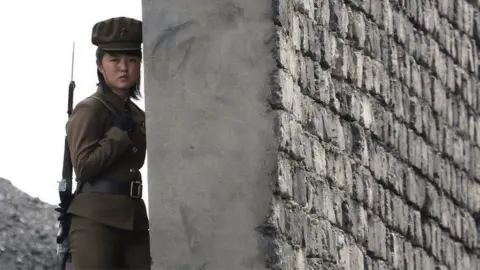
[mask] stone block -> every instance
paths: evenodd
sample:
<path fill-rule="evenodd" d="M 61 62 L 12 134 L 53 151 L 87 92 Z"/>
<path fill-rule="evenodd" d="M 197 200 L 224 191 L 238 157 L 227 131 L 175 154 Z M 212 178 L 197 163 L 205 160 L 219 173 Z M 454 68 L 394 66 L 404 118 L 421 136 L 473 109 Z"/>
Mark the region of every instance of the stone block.
<path fill-rule="evenodd" d="M 329 26 L 330 30 L 336 33 L 340 38 L 344 39 L 347 37 L 349 21 L 348 12 L 347 6 L 343 2 L 339 2 L 334 0 L 329 0 L 330 2 L 330 17 Z"/>
<path fill-rule="evenodd" d="M 365 21 L 366 19 L 364 13 L 356 11 L 356 10 L 349 9 L 348 15 L 349 17 L 348 21 L 349 23 L 348 35 L 347 36 L 348 38 L 353 40 L 354 41 L 354 45 L 356 48 L 363 49 L 365 45 L 366 35 L 366 30 Z"/>
<path fill-rule="evenodd" d="M 443 83 L 447 82 L 445 80 L 447 72 L 446 63 L 447 65 L 447 59 L 443 53 L 439 49 L 438 45 L 434 44 L 432 49 L 433 53 L 433 61 L 434 73 Z"/>
<path fill-rule="evenodd" d="M 332 227 L 328 222 L 321 220 L 318 221 L 310 222 L 308 226 L 307 225 L 306 240 L 307 248 L 305 254 L 309 257 L 314 257 L 321 258 L 327 261 L 335 261 L 337 256 L 336 251 L 336 237 Z"/>
<path fill-rule="evenodd" d="M 288 31 L 288 32 L 292 32 L 293 22 L 294 7 L 292 1 L 274 0 L 273 1 L 273 6 L 272 4 L 273 10 L 273 20 L 275 24 L 282 27 Z"/>
<path fill-rule="evenodd" d="M 344 187 L 345 183 L 345 178 L 343 160 L 343 156 L 340 154 L 330 151 L 326 151 L 327 167 L 327 178 L 337 187 L 341 189 Z"/>
<path fill-rule="evenodd" d="M 408 241 L 404 241 L 404 245 L 403 249 L 404 251 L 403 255 L 404 259 L 404 264 L 406 268 L 406 269 L 413 270 L 417 270 L 415 269 L 414 252 L 414 248 L 410 242 Z"/>
<path fill-rule="evenodd" d="M 320 1 L 316 1 L 316 8 L 314 12 L 315 19 L 317 24 L 323 27 L 328 29 L 329 28 L 330 18 L 330 0 L 318 0 Z"/>
<path fill-rule="evenodd" d="M 404 179 L 402 175 L 403 167 L 402 163 L 393 155 L 389 153 L 387 155 L 388 164 L 387 179 L 388 186 L 392 188 L 395 194 L 396 193 L 402 195 L 404 194 Z"/>
<path fill-rule="evenodd" d="M 293 50 L 294 46 L 291 39 L 281 30 L 277 30 L 277 38 L 276 43 L 277 49 L 276 47 L 277 54 L 275 55 L 276 59 L 280 66 L 282 68 L 296 79 L 298 78 L 299 71 L 298 70 L 296 55 L 295 51 Z"/>
<path fill-rule="evenodd" d="M 325 127 L 326 141 L 331 143 L 335 146 L 342 150 L 344 149 L 345 145 L 344 137 L 343 132 L 342 126 L 340 122 L 339 116 L 333 113 L 329 110 L 322 110 L 321 112 L 322 114 L 324 126 Z"/>
<path fill-rule="evenodd" d="M 315 87 L 313 93 L 308 93 L 310 97 L 311 97 L 316 101 L 321 102 L 324 104 L 329 104 L 330 102 L 331 93 L 335 91 L 331 88 L 334 88 L 333 84 L 330 70 L 326 70 L 321 67 L 319 63 L 314 63 L 314 69 Z"/>
<path fill-rule="evenodd" d="M 446 72 L 445 70 L 446 75 L 443 79 L 441 78 L 442 83 L 446 86 L 446 90 L 449 92 L 454 92 L 455 90 L 456 84 L 457 82 L 455 77 L 456 73 L 456 64 L 455 64 L 453 59 L 447 56 L 446 61 Z"/>
<path fill-rule="evenodd" d="M 365 45 L 366 54 L 374 59 L 379 60 L 381 59 L 381 47 L 380 43 L 381 39 L 380 32 L 377 26 L 372 22 L 366 22 L 366 35 L 367 33 L 366 42 L 366 47 Z"/>
<path fill-rule="evenodd" d="M 288 199 L 292 198 L 293 190 L 292 192 L 293 184 L 292 169 L 292 165 L 289 159 L 284 155 L 279 155 L 277 162 L 277 174 L 275 186 L 276 192 L 280 194 L 283 197 Z"/>
<path fill-rule="evenodd" d="M 368 227 L 369 225 L 368 235 L 367 250 L 372 253 L 377 257 L 386 260 L 387 253 L 386 244 L 387 229 L 378 216 L 370 215 L 368 219 Z"/>
<path fill-rule="evenodd" d="M 328 28 L 316 27 L 316 34 L 319 38 L 319 42 L 321 45 L 321 66 L 326 69 L 332 67 L 336 60 L 337 54 L 337 40 L 333 34 L 329 32 Z"/>
<path fill-rule="evenodd" d="M 473 22 L 473 36 L 476 42 L 476 44 L 480 44 L 480 12 L 476 11 L 478 12 L 475 12 Z"/>
<path fill-rule="evenodd" d="M 302 207 L 306 206 L 307 202 L 307 173 L 302 168 L 296 167 L 294 171 L 293 180 L 293 197 L 294 201 L 300 205 Z"/>
<path fill-rule="evenodd" d="M 420 177 L 411 169 L 406 169 L 404 172 L 404 191 L 406 195 L 407 200 L 415 205 L 420 208 L 424 205 L 425 201 L 426 189 L 426 184 L 425 180 Z"/>
<path fill-rule="evenodd" d="M 299 80 L 298 85 L 299 83 L 301 93 L 308 96 L 312 96 L 312 98 L 316 98 L 317 91 L 315 79 L 315 65 L 313 61 L 308 57 L 298 56 L 299 61 L 300 73 Z M 298 95 L 298 92 L 295 93 Z"/>
<path fill-rule="evenodd" d="M 347 79 L 348 77 L 348 71 L 352 61 L 352 52 L 350 46 L 343 41 L 339 39 L 337 42 L 337 57 L 335 58 L 335 62 L 333 62 L 332 71 L 332 76 L 343 79 Z"/>
<path fill-rule="evenodd" d="M 278 109 L 282 109 L 290 113 L 297 119 L 302 119 L 302 94 L 300 91 L 300 87 L 294 83 L 293 77 L 289 74 L 280 69 L 273 74 L 272 79 L 272 94 L 270 100 L 271 105 Z"/>
<path fill-rule="evenodd" d="M 304 237 L 303 232 L 306 225 L 307 219 L 305 214 L 300 207 L 286 207 L 285 212 L 285 225 L 284 225 L 286 236 L 287 234 L 287 239 L 291 245 L 295 248 L 301 247 Z"/>
<path fill-rule="evenodd" d="M 433 96 L 433 109 L 434 111 L 442 116 L 446 114 L 446 110 L 447 100 L 446 91 L 443 87 L 440 80 L 436 78 L 433 78 L 432 88 Z"/>

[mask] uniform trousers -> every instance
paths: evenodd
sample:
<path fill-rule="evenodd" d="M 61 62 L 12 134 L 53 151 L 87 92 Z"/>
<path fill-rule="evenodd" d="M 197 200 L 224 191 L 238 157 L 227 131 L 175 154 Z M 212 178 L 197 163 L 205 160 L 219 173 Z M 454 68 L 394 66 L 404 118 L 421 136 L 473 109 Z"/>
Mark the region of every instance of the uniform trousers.
<path fill-rule="evenodd" d="M 105 225 L 83 217 L 72 215 L 71 226 L 69 237 L 72 259 L 75 270 L 125 269 L 146 270 L 151 270 L 150 242 L 149 231 L 145 230 L 125 230 Z"/>

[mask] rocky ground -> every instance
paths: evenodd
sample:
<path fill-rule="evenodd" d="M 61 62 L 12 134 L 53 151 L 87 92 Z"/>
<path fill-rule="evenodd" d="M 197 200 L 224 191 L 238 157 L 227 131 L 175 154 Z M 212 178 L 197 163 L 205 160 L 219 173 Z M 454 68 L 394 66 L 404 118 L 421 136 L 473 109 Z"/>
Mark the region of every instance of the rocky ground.
<path fill-rule="evenodd" d="M 45 203 L 36 198 L 32 198 L 27 194 L 14 187 L 7 179 L 0 178 L 0 269 L 3 270 L 32 270 L 55 269 L 55 260 L 56 250 L 55 239 L 57 231 L 56 222 L 56 213 L 53 206 Z"/>

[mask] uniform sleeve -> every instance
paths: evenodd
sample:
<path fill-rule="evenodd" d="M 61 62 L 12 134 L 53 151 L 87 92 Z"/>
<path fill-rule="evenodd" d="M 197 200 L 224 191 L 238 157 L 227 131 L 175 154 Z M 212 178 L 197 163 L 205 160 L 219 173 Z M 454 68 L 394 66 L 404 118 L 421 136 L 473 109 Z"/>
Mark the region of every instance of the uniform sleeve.
<path fill-rule="evenodd" d="M 99 113 L 95 110 L 94 106 L 87 103 L 82 103 L 77 106 L 70 116 L 67 126 L 67 136 L 73 167 L 78 181 L 88 180 L 94 177 L 108 167 L 131 146 L 131 141 L 127 134 L 117 127 L 112 127 L 101 138 L 97 133 L 102 124 Z"/>

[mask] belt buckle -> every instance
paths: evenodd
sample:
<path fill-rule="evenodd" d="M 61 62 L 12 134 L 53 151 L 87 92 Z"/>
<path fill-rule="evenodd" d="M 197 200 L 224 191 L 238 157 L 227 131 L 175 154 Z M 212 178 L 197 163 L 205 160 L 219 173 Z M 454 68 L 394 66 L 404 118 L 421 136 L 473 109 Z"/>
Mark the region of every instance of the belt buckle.
<path fill-rule="evenodd" d="M 132 181 L 130 187 L 130 196 L 131 198 L 140 199 L 142 196 L 142 188 L 143 190 L 142 182 L 138 181 Z"/>

